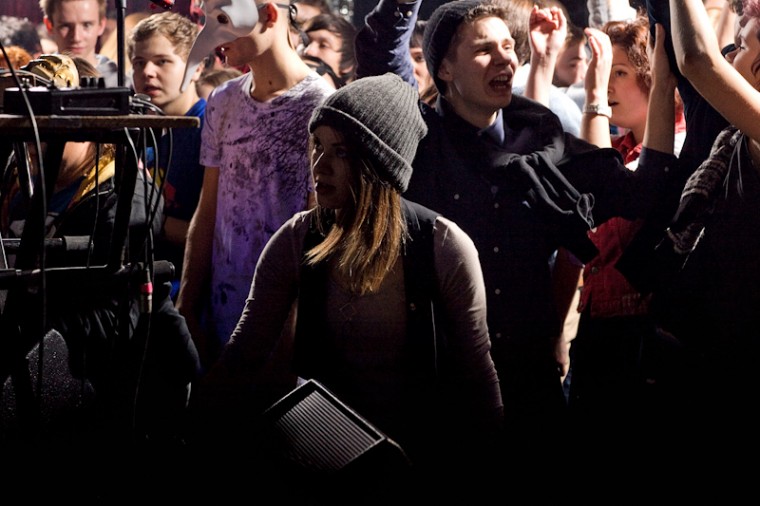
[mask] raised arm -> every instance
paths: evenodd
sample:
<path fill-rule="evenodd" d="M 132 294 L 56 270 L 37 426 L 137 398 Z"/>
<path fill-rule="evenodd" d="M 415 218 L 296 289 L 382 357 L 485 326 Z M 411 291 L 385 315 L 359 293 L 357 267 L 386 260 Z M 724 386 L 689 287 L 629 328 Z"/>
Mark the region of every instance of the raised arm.
<path fill-rule="evenodd" d="M 380 0 L 374 9 L 366 16 L 364 27 L 359 31 L 355 40 L 355 51 L 357 62 L 356 78 L 383 74 L 389 72 L 395 73 L 412 86 L 417 86 L 409 51 L 409 43 L 416 22 L 421 0 L 413 2 L 404 2 L 400 0 Z"/>
<path fill-rule="evenodd" d="M 608 89 L 613 56 L 611 42 L 609 36 L 600 30 L 593 28 L 589 28 L 585 30 L 592 53 L 586 75 L 584 84 L 586 96 L 581 124 L 581 138 L 599 147 L 611 147 L 610 128 L 610 116 L 604 113 L 605 109 L 609 111 L 608 98 Z"/>
<path fill-rule="evenodd" d="M 731 2 L 727 0 L 723 0 L 723 2 L 717 24 L 715 27 L 718 42 L 721 48 L 725 47 L 730 44 L 734 43 L 734 33 L 737 21 L 737 14 L 731 7 Z"/>
<path fill-rule="evenodd" d="M 676 78 L 671 72 L 668 57 L 665 51 L 665 45 L 666 35 L 663 26 L 658 24 L 656 28 L 656 35 L 654 47 L 650 49 L 650 58 L 652 82 L 649 98 L 646 127 L 643 142 L 643 146 L 666 153 L 673 153 L 674 147 L 675 100 Z"/>
<path fill-rule="evenodd" d="M 732 124 L 756 141 L 760 140 L 760 94 L 734 66 L 723 57 L 718 41 L 704 6 L 701 0 L 681 0 L 670 2 L 670 8 L 673 43 L 679 69 L 705 99 Z M 737 40 L 745 47 L 732 54 L 732 58 L 743 56 L 737 53 L 746 50 L 748 44 L 757 44 L 757 30 L 760 22 L 756 17 L 744 24 Z"/>
<path fill-rule="evenodd" d="M 657 24 L 662 24 L 667 37 L 665 41 L 665 50 L 668 55 L 671 72 L 676 75 L 678 83 L 678 90 L 683 103 L 687 129 L 686 138 L 679 157 L 684 179 L 706 159 L 713 143 L 719 132 L 723 130 L 728 123 L 714 107 L 696 90 L 691 82 L 683 76 L 679 70 L 673 48 L 669 0 L 647 0 L 646 4 L 650 22 L 651 37 L 656 37 L 655 28 Z"/>
<path fill-rule="evenodd" d="M 562 11 L 556 7 L 540 9 L 538 6 L 534 6 L 529 19 L 529 40 L 531 49 L 530 68 L 529 74 L 524 95 L 544 105 L 549 107 L 550 91 L 557 60 L 567 37 L 567 21 Z"/>

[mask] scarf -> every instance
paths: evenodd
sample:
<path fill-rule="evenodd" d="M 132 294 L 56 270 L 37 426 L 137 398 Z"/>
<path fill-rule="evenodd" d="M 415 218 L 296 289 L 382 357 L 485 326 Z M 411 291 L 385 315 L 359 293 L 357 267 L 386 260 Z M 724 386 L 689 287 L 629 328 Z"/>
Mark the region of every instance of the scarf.
<path fill-rule="evenodd" d="M 667 238 L 671 243 L 674 252 L 680 255 L 687 255 L 695 249 L 704 232 L 705 224 L 714 211 L 717 200 L 729 170 L 732 158 L 738 144 L 745 136 L 734 127 L 728 127 L 719 134 L 715 141 L 708 157 L 688 179 L 682 192 L 679 207 L 674 218 L 673 224 L 667 229 Z"/>

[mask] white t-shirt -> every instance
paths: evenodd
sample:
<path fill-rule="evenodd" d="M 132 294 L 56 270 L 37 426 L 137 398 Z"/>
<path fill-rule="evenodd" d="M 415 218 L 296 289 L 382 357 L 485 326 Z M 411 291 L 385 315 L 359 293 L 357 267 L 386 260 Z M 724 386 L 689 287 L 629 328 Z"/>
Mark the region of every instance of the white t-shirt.
<path fill-rule="evenodd" d="M 285 93 L 267 102 L 256 101 L 249 94 L 253 77 L 250 72 L 218 86 L 209 98 L 202 133 L 200 161 L 205 167 L 219 167 L 219 183 L 212 260 L 211 296 L 212 324 L 218 338 L 223 344 L 228 340 L 242 312 L 259 255 L 270 237 L 294 214 L 305 209 L 312 182 L 308 157 L 308 122 L 315 107 L 334 91 L 318 74 L 312 73 Z"/>

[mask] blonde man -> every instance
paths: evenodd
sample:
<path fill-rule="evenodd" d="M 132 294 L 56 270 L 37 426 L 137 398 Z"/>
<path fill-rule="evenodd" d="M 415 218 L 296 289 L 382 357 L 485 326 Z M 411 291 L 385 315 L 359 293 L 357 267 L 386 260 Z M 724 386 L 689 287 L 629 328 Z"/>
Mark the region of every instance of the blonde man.
<path fill-rule="evenodd" d="M 83 58 L 96 67 L 97 71 L 105 80 L 107 86 L 118 86 L 118 68 L 115 62 L 104 56 L 96 53 L 97 46 L 99 37 L 103 34 L 106 24 L 106 0 L 40 0 L 40 7 L 44 15 L 44 23 L 53 40 L 57 44 L 59 52 Z"/>
<path fill-rule="evenodd" d="M 127 53 L 132 66 L 134 90 L 138 93 L 147 95 L 153 104 L 160 108 L 165 114 L 175 116 L 194 116 L 200 118 L 202 127 L 207 102 L 198 96 L 195 86 L 182 87 L 188 56 L 199 31 L 198 25 L 178 13 L 163 12 L 146 17 L 134 27 L 127 39 Z M 156 179 L 162 181 L 165 202 L 163 231 L 156 244 L 156 257 L 173 262 L 177 273 L 172 294 L 176 298 L 182 265 L 185 242 L 190 221 L 197 206 L 203 181 L 204 168 L 199 162 L 201 139 L 201 129 L 176 129 L 160 138 L 157 152 L 149 149 L 148 166 L 153 172 Z M 199 66 L 191 77 L 192 81 L 197 81 L 203 69 Z"/>

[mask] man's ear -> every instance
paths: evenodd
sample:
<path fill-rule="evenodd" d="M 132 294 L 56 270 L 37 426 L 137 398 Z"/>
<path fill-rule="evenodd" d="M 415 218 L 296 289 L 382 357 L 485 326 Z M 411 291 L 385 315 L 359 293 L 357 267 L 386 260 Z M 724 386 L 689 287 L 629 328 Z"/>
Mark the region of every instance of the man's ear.
<path fill-rule="evenodd" d="M 202 73 L 205 68 L 205 64 L 201 63 L 197 68 L 193 74 L 191 78 L 190 82 L 195 83 L 199 80 Z"/>
<path fill-rule="evenodd" d="M 278 19 L 279 13 L 277 8 L 275 4 L 271 2 L 266 4 L 264 9 L 266 13 L 266 20 L 264 20 L 264 24 L 269 27 L 274 26 Z"/>
<path fill-rule="evenodd" d="M 53 25 L 50 19 L 46 16 L 43 19 L 46 29 L 47 27 L 48 33 L 52 34 L 53 32 Z"/>
<path fill-rule="evenodd" d="M 450 82 L 453 80 L 452 65 L 448 58 L 444 58 L 441 62 L 437 73 L 437 77 L 445 82 Z"/>
<path fill-rule="evenodd" d="M 105 30 L 106 25 L 107 21 L 106 17 L 102 17 L 99 22 L 98 37 L 102 36 Z"/>

